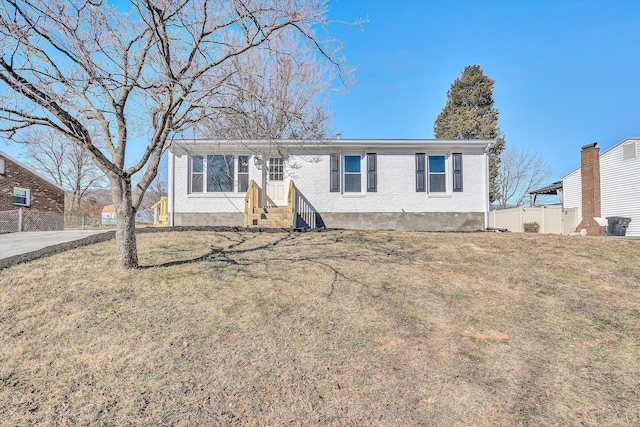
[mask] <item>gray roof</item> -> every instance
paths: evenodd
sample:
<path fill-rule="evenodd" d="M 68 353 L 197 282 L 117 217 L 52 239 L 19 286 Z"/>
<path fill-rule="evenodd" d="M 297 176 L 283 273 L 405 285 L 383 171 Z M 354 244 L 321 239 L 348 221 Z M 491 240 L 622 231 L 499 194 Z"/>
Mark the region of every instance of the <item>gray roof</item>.
<path fill-rule="evenodd" d="M 563 186 L 562 181 L 557 181 L 550 185 L 536 190 L 529 191 L 529 194 L 557 194 L 557 190 L 563 188 Z"/>

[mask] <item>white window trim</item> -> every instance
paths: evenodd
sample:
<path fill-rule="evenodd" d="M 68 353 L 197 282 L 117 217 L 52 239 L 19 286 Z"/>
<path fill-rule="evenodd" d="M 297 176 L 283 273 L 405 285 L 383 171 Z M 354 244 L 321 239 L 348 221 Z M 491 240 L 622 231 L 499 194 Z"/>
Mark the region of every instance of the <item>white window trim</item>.
<path fill-rule="evenodd" d="M 20 206 L 24 206 L 29 207 L 31 202 L 30 197 L 30 189 L 23 188 L 19 187 L 14 187 L 13 190 L 13 198 L 17 197 L 16 196 L 16 191 L 24 191 L 26 195 L 26 204 L 18 203 L 13 202 L 14 205 Z"/>
<path fill-rule="evenodd" d="M 453 168 L 451 152 L 433 151 L 435 152 L 427 152 L 425 160 L 426 185 L 427 195 L 430 198 L 448 198 L 452 197 Z M 432 192 L 430 188 L 430 178 L 429 157 L 432 156 L 445 156 L 445 170 L 444 174 L 445 178 L 445 192 Z"/>
<path fill-rule="evenodd" d="M 189 155 L 188 174 L 188 198 L 199 198 L 203 197 L 208 198 L 235 197 L 241 198 L 245 196 L 246 192 L 238 192 L 239 184 L 238 176 L 239 174 L 239 156 L 247 156 L 249 159 L 249 166 L 252 156 L 248 153 L 241 153 L 237 154 L 227 153 L 194 153 Z M 233 178 L 233 191 L 219 192 L 207 191 L 207 165 L 208 161 L 207 156 L 214 156 L 212 155 L 227 156 L 233 156 L 234 175 Z M 192 190 L 193 162 L 193 157 L 197 157 L 195 156 L 203 157 L 202 166 L 203 170 L 202 174 L 203 178 L 203 192 L 195 192 Z M 250 170 L 246 173 L 250 178 Z"/>
<path fill-rule="evenodd" d="M 5 174 L 6 162 L 4 158 L 0 158 L 0 174 Z"/>
<path fill-rule="evenodd" d="M 341 162 L 340 169 L 341 177 L 340 175 L 341 188 L 340 188 L 342 196 L 346 198 L 351 198 L 366 197 L 367 194 L 366 189 L 366 153 L 362 152 L 340 152 L 340 158 Z M 360 157 L 360 173 L 361 179 L 360 192 L 346 192 L 345 189 L 346 184 L 345 173 L 345 156 L 356 156 Z"/>

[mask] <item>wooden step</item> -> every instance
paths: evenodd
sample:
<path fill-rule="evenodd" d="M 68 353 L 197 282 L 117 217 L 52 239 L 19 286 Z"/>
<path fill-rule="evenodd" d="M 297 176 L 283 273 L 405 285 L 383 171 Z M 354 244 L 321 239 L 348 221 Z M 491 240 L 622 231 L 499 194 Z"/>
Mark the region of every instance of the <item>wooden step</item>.
<path fill-rule="evenodd" d="M 285 207 L 264 207 L 262 208 L 255 208 L 254 213 L 250 213 L 248 217 L 249 227 L 280 228 L 291 228 L 290 220 L 288 218 L 288 209 Z"/>
<path fill-rule="evenodd" d="M 275 214 L 281 213 L 286 214 L 289 208 L 285 207 L 263 207 L 261 208 L 254 208 L 254 212 L 255 214 L 260 213 L 260 214 L 264 213 Z"/>
<path fill-rule="evenodd" d="M 260 213 L 255 213 L 253 214 L 249 214 L 249 220 L 260 219 L 285 220 L 288 218 L 288 214 L 282 214 Z"/>
<path fill-rule="evenodd" d="M 250 224 L 249 227 L 253 227 L 276 228 L 292 228 L 288 221 L 273 220 L 265 219 L 258 219 Z"/>

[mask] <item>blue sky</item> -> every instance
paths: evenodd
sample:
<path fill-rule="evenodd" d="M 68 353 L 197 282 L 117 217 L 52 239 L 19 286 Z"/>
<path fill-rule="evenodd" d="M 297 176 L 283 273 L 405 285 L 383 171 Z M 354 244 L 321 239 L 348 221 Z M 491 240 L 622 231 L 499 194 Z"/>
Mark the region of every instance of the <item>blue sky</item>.
<path fill-rule="evenodd" d="M 342 132 L 343 138 L 432 138 L 434 121 L 446 102 L 446 91 L 467 65 L 480 64 L 487 75 L 496 81 L 494 96 L 500 115 L 500 124 L 508 144 L 534 149 L 552 166 L 554 180 L 579 166 L 580 147 L 597 140 L 603 150 L 631 136 L 640 136 L 640 1 L 597 1 L 539 0 L 535 1 L 389 0 L 330 0 L 330 18 L 351 21 L 366 17 L 370 21 L 360 26 L 332 26 L 330 32 L 344 43 L 343 52 L 350 64 L 357 67 L 355 83 L 346 95 L 332 95 L 329 102 L 335 116 L 334 126 Z"/>
<path fill-rule="evenodd" d="M 342 41 L 348 63 L 357 67 L 355 84 L 349 88 L 348 94 L 331 94 L 330 104 L 334 117 L 334 127 L 342 133 L 343 138 L 432 138 L 434 121 L 446 102 L 446 92 L 467 64 L 480 64 L 487 75 L 496 81 L 494 96 L 500 115 L 500 123 L 508 145 L 533 148 L 552 166 L 553 181 L 579 166 L 579 154 L 581 146 L 598 140 L 603 150 L 631 136 L 640 136 L 640 1 L 568 0 L 329 0 L 329 18 L 352 22 L 362 18 L 370 21 L 359 26 L 331 25 L 329 33 Z M 0 138 L 0 150 L 18 158 L 21 150 L 16 144 L 6 145 Z"/>

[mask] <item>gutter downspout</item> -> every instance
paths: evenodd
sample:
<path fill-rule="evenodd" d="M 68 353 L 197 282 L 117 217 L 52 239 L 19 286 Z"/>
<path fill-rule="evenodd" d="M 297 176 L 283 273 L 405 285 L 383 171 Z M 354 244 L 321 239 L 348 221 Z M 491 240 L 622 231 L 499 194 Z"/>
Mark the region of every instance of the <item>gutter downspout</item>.
<path fill-rule="evenodd" d="M 484 151 L 484 155 L 485 159 L 483 167 L 484 167 L 484 179 L 485 187 L 488 191 L 485 194 L 484 209 L 484 213 L 485 231 L 489 226 L 489 215 L 490 199 L 489 192 L 490 194 L 489 181 L 489 157 L 488 150 L 492 147 L 493 143 L 488 143 Z"/>
<path fill-rule="evenodd" d="M 169 221 L 169 226 L 174 227 L 175 196 L 174 198 L 175 188 L 175 154 L 171 151 L 169 151 L 168 162 L 169 162 L 168 169 L 168 175 L 169 173 L 168 181 L 169 187 L 167 197 L 168 195 Z"/>

